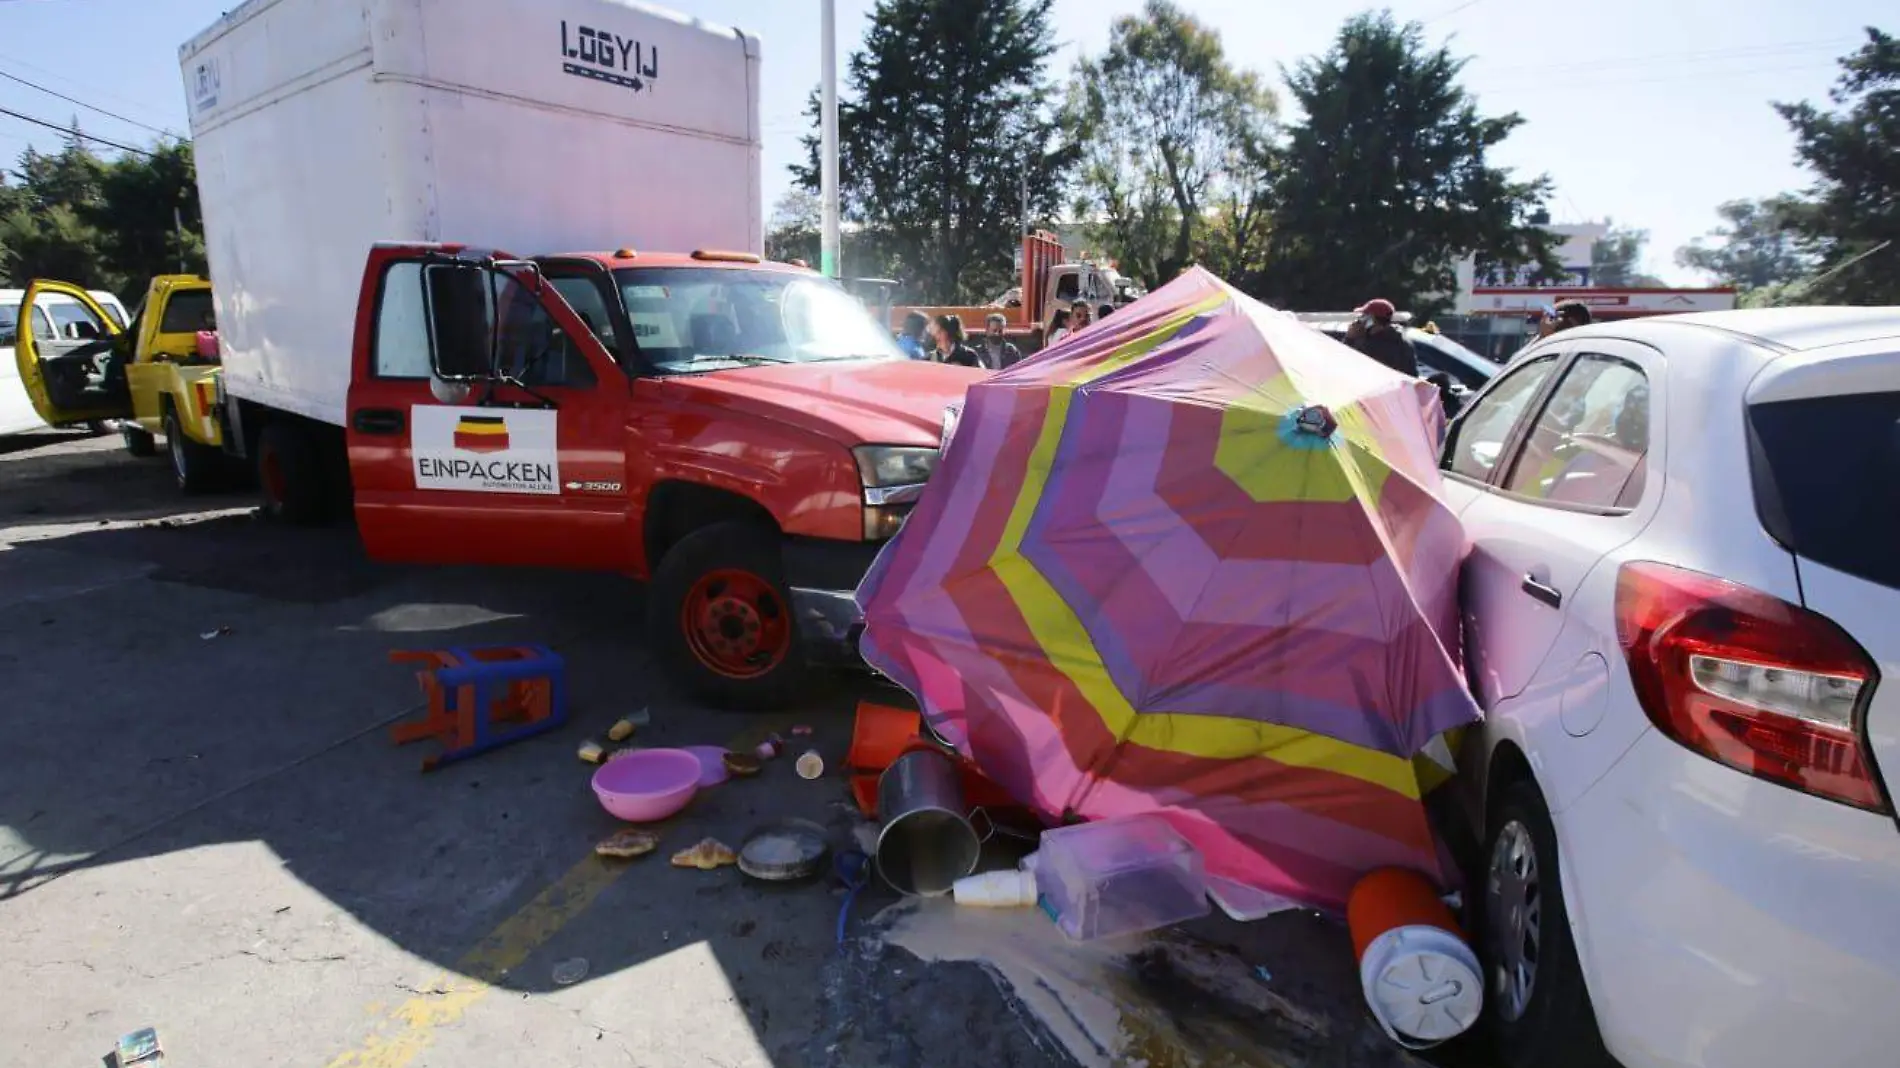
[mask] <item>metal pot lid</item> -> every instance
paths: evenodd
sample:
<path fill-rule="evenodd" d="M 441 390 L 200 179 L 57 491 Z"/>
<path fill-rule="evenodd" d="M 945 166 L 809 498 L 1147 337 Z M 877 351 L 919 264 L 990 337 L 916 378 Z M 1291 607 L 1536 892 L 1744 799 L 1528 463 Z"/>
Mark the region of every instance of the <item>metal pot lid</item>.
<path fill-rule="evenodd" d="M 826 833 L 820 825 L 805 820 L 788 820 L 766 826 L 748 836 L 739 850 L 737 865 L 745 875 L 766 881 L 785 882 L 808 878 L 816 874 L 827 852 Z"/>

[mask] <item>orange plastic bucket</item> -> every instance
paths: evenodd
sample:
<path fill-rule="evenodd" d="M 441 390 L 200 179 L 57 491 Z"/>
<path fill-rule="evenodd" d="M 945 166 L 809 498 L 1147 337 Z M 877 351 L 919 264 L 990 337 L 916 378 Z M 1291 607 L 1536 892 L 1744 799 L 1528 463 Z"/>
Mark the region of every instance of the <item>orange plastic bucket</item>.
<path fill-rule="evenodd" d="M 1347 918 L 1368 1006 L 1390 1038 L 1411 1049 L 1425 1048 L 1443 1042 L 1474 1025 L 1483 1004 L 1482 970 L 1457 922 L 1430 880 L 1415 871 L 1386 867 L 1365 875 L 1355 886 L 1348 900 Z"/>
<path fill-rule="evenodd" d="M 918 711 L 860 701 L 857 709 L 850 746 L 846 759 L 847 766 L 854 772 L 860 771 L 881 772 L 897 759 L 921 733 L 921 716 Z"/>

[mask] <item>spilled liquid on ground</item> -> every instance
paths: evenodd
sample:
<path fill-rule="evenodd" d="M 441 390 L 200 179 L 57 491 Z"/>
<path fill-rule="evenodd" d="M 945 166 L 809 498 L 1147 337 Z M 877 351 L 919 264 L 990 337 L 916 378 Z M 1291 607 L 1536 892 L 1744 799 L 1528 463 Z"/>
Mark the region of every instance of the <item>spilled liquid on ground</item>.
<path fill-rule="evenodd" d="M 1002 979 L 1025 1008 L 1084 1068 L 1295 1068 L 1346 1063 L 1333 1022 L 1295 1006 L 1271 990 L 1246 963 L 1218 949 L 1170 933 L 1089 943 L 1072 943 L 1037 909 L 961 909 L 944 898 L 897 904 L 880 917 L 885 940 L 927 961 L 971 961 L 985 966 Z"/>

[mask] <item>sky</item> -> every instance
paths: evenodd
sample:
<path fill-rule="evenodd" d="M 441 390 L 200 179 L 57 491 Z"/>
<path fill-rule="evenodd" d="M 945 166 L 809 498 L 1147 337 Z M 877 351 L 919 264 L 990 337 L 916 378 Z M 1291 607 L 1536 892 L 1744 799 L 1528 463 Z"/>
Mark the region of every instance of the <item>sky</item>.
<path fill-rule="evenodd" d="M 1469 58 L 1464 80 L 1486 114 L 1517 112 L 1527 121 L 1497 152 L 1493 162 L 1555 181 L 1550 210 L 1556 223 L 1610 219 L 1651 234 L 1643 269 L 1677 285 L 1705 281 L 1673 264 L 1674 249 L 1717 226 L 1716 204 L 1803 188 L 1811 180 L 1794 158 L 1792 138 L 1770 101 L 1823 100 L 1837 70 L 1833 60 L 1858 46 L 1864 25 L 1900 30 L 1889 0 L 1598 0 L 1590 6 L 1539 0 L 1397 0 L 1387 5 L 1399 18 L 1423 22 L 1430 38 Z M 137 146 L 188 125 L 175 48 L 233 6 L 237 0 L 0 0 L 0 75 L 12 75 L 116 114 L 108 116 L 0 76 L 0 107 L 64 126 L 77 116 L 86 132 Z M 665 5 L 710 22 L 738 26 L 762 38 L 765 210 L 789 187 L 787 165 L 799 156 L 803 101 L 820 76 L 819 0 L 673 0 Z M 1371 4 L 1330 0 L 1179 0 L 1182 6 L 1219 31 L 1230 61 L 1279 81 L 1280 70 L 1327 47 L 1343 20 Z M 1140 0 L 1055 0 L 1055 25 L 1061 47 L 1051 71 L 1065 78 L 1077 57 L 1104 50 L 1113 18 L 1139 10 Z M 59 134 L 0 113 L 0 159 L 8 167 L 25 147 L 57 148 Z M 873 0 L 837 0 L 839 63 L 860 42 Z"/>

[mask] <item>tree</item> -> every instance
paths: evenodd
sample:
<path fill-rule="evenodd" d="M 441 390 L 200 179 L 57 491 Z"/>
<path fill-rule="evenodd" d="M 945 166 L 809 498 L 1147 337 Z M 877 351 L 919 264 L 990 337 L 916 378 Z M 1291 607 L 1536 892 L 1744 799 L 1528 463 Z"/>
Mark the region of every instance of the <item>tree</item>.
<path fill-rule="evenodd" d="M 1784 217 L 1816 259 L 1818 270 L 1809 295 L 1812 299 L 1859 304 L 1900 304 L 1900 40 L 1869 26 L 1865 45 L 1839 61 L 1842 72 L 1828 95 L 1837 110 L 1828 113 L 1807 102 L 1774 105 L 1795 134 L 1797 156 L 1817 177 L 1804 196 L 1787 200 Z"/>
<path fill-rule="evenodd" d="M 6 258 L 0 265 L 12 286 L 23 287 L 33 278 L 49 278 L 72 282 L 90 288 L 105 287 L 109 282 L 98 247 L 99 234 L 75 211 L 66 205 L 55 205 L 39 210 L 17 209 L 0 221 L 0 248 L 5 248 Z"/>
<path fill-rule="evenodd" d="M 0 188 L 0 275 L 17 287 L 34 278 L 51 278 L 127 294 L 143 289 L 151 276 L 180 270 L 203 273 L 205 260 L 192 150 L 187 142 L 162 142 L 148 151 L 128 152 L 109 160 L 98 157 L 75 125 L 60 152 L 48 155 L 29 149 L 19 159 L 20 186 Z"/>
<path fill-rule="evenodd" d="M 106 166 L 89 148 L 75 121 L 59 152 L 48 154 L 29 148 L 21 154 L 15 168 L 22 183 L 8 200 L 11 209 L 0 220 L 0 247 L 6 252 L 0 261 L 0 273 L 18 288 L 34 277 L 53 277 L 97 287 L 107 285 L 96 232 L 88 215 L 99 207 L 100 190 Z"/>
<path fill-rule="evenodd" d="M 985 299 L 1007 285 L 1024 220 L 1024 199 L 1032 217 L 1046 220 L 1057 211 L 1072 154 L 1060 147 L 1055 120 L 1044 104 L 1049 92 L 1044 68 L 1055 47 L 1049 16 L 1052 0 L 877 0 L 861 49 L 848 63 L 848 99 L 840 102 L 840 189 L 845 216 L 880 235 L 895 271 L 910 277 L 925 300 Z M 818 137 L 806 137 L 807 163 L 792 170 L 806 190 L 819 190 Z"/>
<path fill-rule="evenodd" d="M 1648 230 L 1617 227 L 1612 220 L 1606 220 L 1607 234 L 1592 244 L 1591 253 L 1591 279 L 1593 284 L 1608 287 L 1662 287 L 1662 280 L 1638 271 L 1649 237 Z"/>
<path fill-rule="evenodd" d="M 1420 24 L 1398 25 L 1387 12 L 1349 18 L 1326 54 L 1304 60 L 1286 75 L 1287 87 L 1303 113 L 1280 153 L 1275 211 L 1264 279 L 1265 295 L 1295 309 L 1338 309 L 1377 295 L 1424 313 L 1454 291 L 1456 260 L 1473 255 L 1481 272 L 1533 265 L 1537 277 L 1557 277 L 1556 237 L 1529 220 L 1548 197 L 1549 179 L 1520 180 L 1488 161 L 1488 154 L 1524 121 L 1516 114 L 1484 118 L 1458 81 L 1464 62 L 1442 47 L 1427 47 Z"/>
<path fill-rule="evenodd" d="M 100 251 L 118 281 L 118 288 L 126 291 L 142 288 L 151 276 L 176 272 L 203 273 L 206 267 L 192 147 L 187 143 L 172 142 L 158 145 L 146 156 L 123 155 L 106 166 L 97 207 L 86 213 L 100 234 Z"/>
<path fill-rule="evenodd" d="M 765 258 L 777 261 L 801 260 L 809 264 L 818 264 L 821 244 L 822 206 L 819 196 L 801 188 L 793 188 L 785 193 L 774 208 L 765 236 Z"/>
<path fill-rule="evenodd" d="M 1082 154 L 1083 208 L 1102 220 L 1099 230 L 1121 269 L 1152 288 L 1171 279 L 1185 266 L 1196 261 L 1243 285 L 1255 269 L 1266 242 L 1270 146 L 1277 101 L 1254 73 L 1235 69 L 1226 60 L 1219 34 L 1167 0 L 1148 0 L 1140 16 L 1124 16 L 1113 22 L 1109 47 L 1101 58 L 1079 60 L 1072 79 L 1065 119 Z"/>
<path fill-rule="evenodd" d="M 1698 238 L 1676 252 L 1676 264 L 1711 275 L 1719 283 L 1734 286 L 1745 293 L 1783 286 L 1808 275 L 1812 260 L 1801 248 L 1799 235 L 1788 226 L 1789 201 L 1779 197 L 1760 200 L 1736 200 L 1723 203 L 1716 209 L 1724 224 L 1706 236 L 1721 242 L 1711 247 Z"/>
<path fill-rule="evenodd" d="M 78 210 L 97 206 L 106 165 L 90 148 L 76 120 L 64 136 L 61 151 L 47 155 L 29 147 L 21 156 L 16 169 L 22 177 L 22 187 L 31 207 L 42 210 L 60 206 Z"/>

